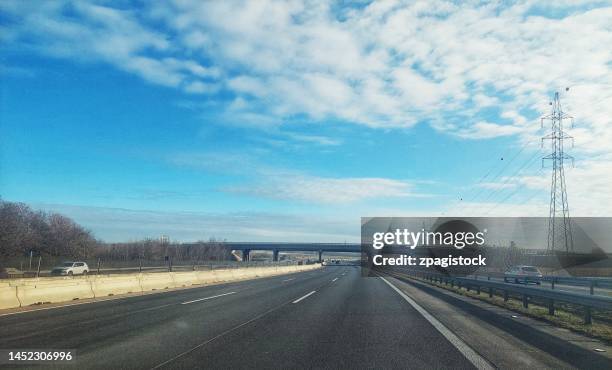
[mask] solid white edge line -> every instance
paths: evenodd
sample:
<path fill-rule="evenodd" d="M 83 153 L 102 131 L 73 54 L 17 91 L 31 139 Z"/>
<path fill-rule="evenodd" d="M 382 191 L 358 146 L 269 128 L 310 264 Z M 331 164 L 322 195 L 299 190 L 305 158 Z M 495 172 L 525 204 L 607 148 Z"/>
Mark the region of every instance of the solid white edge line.
<path fill-rule="evenodd" d="M 488 361 L 475 351 L 466 343 L 451 331 L 443 324 L 434 317 L 417 303 L 398 288 L 385 279 L 384 277 L 379 277 L 405 300 L 416 310 L 456 348 L 460 353 L 478 369 L 495 369 L 489 363 Z"/>
<path fill-rule="evenodd" d="M 128 298 L 145 296 L 148 295 L 153 295 L 161 293 L 168 293 L 164 291 L 162 292 L 147 292 L 143 294 L 137 295 L 114 296 L 112 296 L 101 298 L 94 298 L 96 299 L 91 301 L 85 302 L 73 303 L 55 306 L 49 307 L 45 307 L 33 309 L 28 309 L 20 311 L 11 312 L 0 314 L 0 318 L 1 317 L 40 311 L 56 309 L 75 306 L 90 304 L 119 300 Z M 25 308 L 31 307 L 33 306 L 25 306 Z M 19 309 L 18 307 L 14 309 Z"/>
<path fill-rule="evenodd" d="M 0 314 L 0 317 L 15 315 L 30 312 L 42 311 L 47 310 L 60 308 L 69 307 L 87 304 L 91 303 L 102 302 L 110 300 L 114 300 L 112 299 L 109 299 L 105 300 L 99 300 L 92 302 L 83 302 L 71 304 L 61 305 L 59 306 L 47 307 L 35 309 L 20 311 L 11 312 L 7 313 Z"/>
<path fill-rule="evenodd" d="M 338 280 L 337 276 L 336 278 L 335 278 L 331 281 L 334 282 Z"/>
<path fill-rule="evenodd" d="M 197 302 L 208 300 L 216 298 L 233 294 L 237 293 L 235 292 L 228 292 L 230 293 L 226 293 L 208 297 L 198 299 L 189 301 L 183 302 L 180 304 L 184 305 Z"/>
<path fill-rule="evenodd" d="M 290 281 L 295 280 L 295 278 L 291 278 L 289 279 L 284 280 L 281 282 L 286 282 Z"/>
<path fill-rule="evenodd" d="M 317 292 L 315 291 L 311 291 L 311 292 L 297 299 L 292 302 L 294 304 L 298 303 L 303 300 L 315 293 Z"/>

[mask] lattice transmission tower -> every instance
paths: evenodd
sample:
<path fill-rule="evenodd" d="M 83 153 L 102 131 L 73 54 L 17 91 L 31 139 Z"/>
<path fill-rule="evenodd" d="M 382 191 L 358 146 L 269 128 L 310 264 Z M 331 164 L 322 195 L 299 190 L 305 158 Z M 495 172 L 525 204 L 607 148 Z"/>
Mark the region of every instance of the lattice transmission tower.
<path fill-rule="evenodd" d="M 573 137 L 569 136 L 564 130 L 564 122 L 569 121 L 573 127 L 573 117 L 563 112 L 558 91 L 554 96 L 554 100 L 550 102 L 551 108 L 551 113 L 541 118 L 542 128 L 544 125 L 544 121 L 550 121 L 551 127 L 551 131 L 542 138 L 542 147 L 545 140 L 551 140 L 552 153 L 542 158 L 542 166 L 544 166 L 544 161 L 549 159 L 552 163 L 552 173 L 550 197 L 550 204 L 548 226 L 548 237 L 547 252 L 552 253 L 556 251 L 563 251 L 569 253 L 574 251 L 570 217 L 567 197 L 566 184 L 564 170 L 564 162 L 571 161 L 573 166 L 574 158 L 564 152 L 564 141 L 567 139 L 572 140 L 573 146 Z"/>

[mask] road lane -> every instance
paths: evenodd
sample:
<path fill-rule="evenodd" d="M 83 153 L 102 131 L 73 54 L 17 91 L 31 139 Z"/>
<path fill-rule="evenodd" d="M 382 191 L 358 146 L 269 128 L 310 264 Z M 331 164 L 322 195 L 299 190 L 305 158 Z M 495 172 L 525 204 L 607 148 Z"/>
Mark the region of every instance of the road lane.
<path fill-rule="evenodd" d="M 105 368 L 147 368 L 189 348 L 242 322 L 247 318 L 302 295 L 329 281 L 331 272 L 324 271 L 315 273 L 306 272 L 291 275 L 295 280 L 282 283 L 288 275 L 164 293 L 42 311 L 26 312 L 22 314 L 0 317 L 0 325 L 3 329 L 3 334 L 0 338 L 0 348 L 77 348 L 79 361 L 83 366 Z M 232 292 L 237 293 L 195 304 L 181 305 L 182 302 Z"/>
<path fill-rule="evenodd" d="M 334 282 L 330 280 L 313 294 L 296 304 L 284 305 L 277 310 L 199 347 L 165 364 L 162 368 L 191 368 L 204 366 L 214 368 L 410 368 L 420 369 L 427 368 L 473 368 L 472 364 L 428 322 L 394 291 L 381 280 L 376 278 L 361 278 L 358 268 L 345 268 L 346 275 L 342 276 L 340 267 L 327 268 L 337 272 L 334 278 L 343 277 Z"/>

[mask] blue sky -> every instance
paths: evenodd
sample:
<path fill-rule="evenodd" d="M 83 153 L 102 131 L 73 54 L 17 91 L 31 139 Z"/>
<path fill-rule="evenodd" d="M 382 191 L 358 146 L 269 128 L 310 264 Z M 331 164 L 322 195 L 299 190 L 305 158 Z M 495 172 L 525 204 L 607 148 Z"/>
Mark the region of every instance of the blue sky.
<path fill-rule="evenodd" d="M 299 2 L 173 2 L 152 4 L 137 2 L 2 2 L 0 19 L 2 39 L 0 123 L 0 196 L 6 200 L 24 202 L 41 209 L 63 212 L 92 229 L 97 236 L 112 241 L 167 234 L 178 240 L 206 239 L 213 236 L 230 240 L 300 240 L 323 241 L 358 240 L 360 216 L 421 215 L 546 215 L 548 177 L 538 158 L 548 153 L 539 146 L 539 116 L 546 114 L 551 92 L 571 86 L 562 98 L 577 119 L 575 156 L 581 160 L 568 180 L 576 211 L 583 215 L 607 215 L 610 193 L 602 189 L 610 166 L 610 74 L 612 10 L 595 3 L 579 6 L 546 8 L 528 2 L 467 6 L 444 3 L 366 3 L 347 8 L 337 3 L 312 5 Z M 554 56 L 559 48 L 566 53 L 562 61 Z"/>

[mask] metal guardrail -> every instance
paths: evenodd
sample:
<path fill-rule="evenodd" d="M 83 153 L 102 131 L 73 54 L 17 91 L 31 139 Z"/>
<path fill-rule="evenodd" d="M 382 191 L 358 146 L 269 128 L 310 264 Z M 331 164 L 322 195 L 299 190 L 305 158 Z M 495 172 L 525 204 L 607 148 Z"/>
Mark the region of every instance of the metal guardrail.
<path fill-rule="evenodd" d="M 561 284 L 579 286 L 587 286 L 593 288 L 597 287 L 602 288 L 612 289 L 612 278 L 583 277 L 566 277 L 548 276 L 544 276 L 541 281 L 547 281 L 553 284 Z"/>
<path fill-rule="evenodd" d="M 589 293 L 593 296 L 595 288 L 608 289 L 612 289 L 612 278 L 598 277 L 572 277 L 550 276 L 543 276 L 542 278 L 528 277 L 529 282 L 545 282 L 550 283 L 551 289 L 554 289 L 557 284 L 570 286 L 583 287 L 589 288 Z M 482 276 L 489 278 L 495 278 L 504 279 L 504 273 L 491 272 L 487 273 L 474 274 L 475 280 Z"/>
<path fill-rule="evenodd" d="M 538 298 L 547 302 L 549 316 L 555 314 L 555 302 L 561 302 L 584 307 L 584 320 L 585 324 L 591 324 L 592 320 L 591 309 L 597 309 L 601 310 L 612 311 L 612 297 L 598 296 L 560 291 L 556 290 L 547 290 L 526 286 L 512 285 L 494 281 L 454 277 L 434 273 L 411 271 L 408 272 L 404 271 L 400 273 L 396 272 L 391 272 L 390 274 L 397 277 L 403 275 L 452 286 L 456 286 L 460 288 L 465 287 L 468 291 L 473 288 L 479 294 L 486 289 L 491 298 L 495 292 L 502 292 L 504 301 L 508 301 L 510 294 L 515 294 L 521 296 L 524 309 L 528 307 L 530 298 Z"/>

